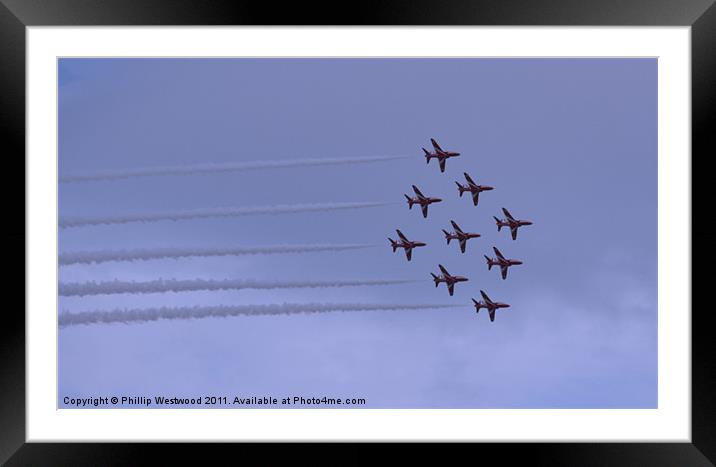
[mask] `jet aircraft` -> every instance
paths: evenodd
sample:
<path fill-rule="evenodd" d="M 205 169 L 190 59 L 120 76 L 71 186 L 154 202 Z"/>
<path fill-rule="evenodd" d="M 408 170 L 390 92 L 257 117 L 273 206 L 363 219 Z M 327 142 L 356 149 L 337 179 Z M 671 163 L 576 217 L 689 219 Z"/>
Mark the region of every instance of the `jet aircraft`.
<path fill-rule="evenodd" d="M 451 220 L 451 223 L 454 229 L 454 232 L 449 232 L 443 229 L 443 232 L 447 241 L 447 243 L 449 246 L 450 240 L 455 239 L 459 241 L 460 248 L 462 253 L 465 253 L 466 245 L 466 241 L 471 238 L 477 238 L 481 236 L 480 234 L 467 232 L 463 232 L 456 222 Z"/>
<path fill-rule="evenodd" d="M 497 226 L 499 232 L 502 227 L 509 227 L 511 232 L 512 238 L 514 240 L 516 240 L 517 236 L 518 227 L 532 225 L 533 222 L 526 220 L 518 220 L 513 217 L 506 208 L 502 208 L 503 212 L 507 219 L 500 219 L 494 216 L 492 217 L 495 219 Z"/>
<path fill-rule="evenodd" d="M 456 276 L 450 275 L 448 271 L 441 265 L 438 266 L 443 275 L 436 275 L 432 273 L 431 274 L 435 283 L 436 289 L 441 282 L 445 282 L 450 296 L 453 296 L 454 289 L 454 285 L 459 282 L 464 282 L 469 280 L 468 278 L 461 276 Z"/>
<path fill-rule="evenodd" d="M 459 191 L 460 198 L 466 192 L 471 192 L 474 206 L 478 206 L 479 196 L 480 192 L 485 191 L 489 191 L 494 189 L 494 187 L 483 185 L 479 185 L 475 183 L 469 175 L 465 171 L 464 176 L 467 182 L 467 185 L 463 185 L 456 181 Z"/>
<path fill-rule="evenodd" d="M 426 163 L 429 164 L 430 159 L 435 158 L 438 160 L 440 171 L 443 172 L 445 171 L 445 164 L 447 159 L 451 157 L 455 157 L 460 156 L 459 152 L 444 151 L 435 140 L 431 138 L 431 142 L 434 150 L 434 152 L 430 152 L 424 148 L 422 148 L 426 159 Z"/>
<path fill-rule="evenodd" d="M 490 271 L 492 266 L 498 266 L 501 268 L 502 280 L 506 279 L 509 267 L 515 265 L 519 265 L 523 264 L 522 261 L 517 260 L 513 259 L 509 259 L 505 258 L 497 248 L 493 246 L 493 249 L 496 255 L 496 258 L 491 258 L 485 255 L 487 261 L 488 269 Z"/>
<path fill-rule="evenodd" d="M 412 185 L 413 190 L 417 196 L 414 198 L 412 198 L 406 194 L 404 195 L 407 200 L 408 205 L 411 210 L 414 204 L 420 204 L 424 219 L 427 218 L 428 212 L 428 206 L 433 203 L 441 202 L 443 200 L 440 198 L 428 197 L 424 196 L 418 188 L 414 185 Z"/>
<path fill-rule="evenodd" d="M 492 301 L 483 290 L 479 290 L 483 298 L 483 301 L 477 301 L 473 298 L 472 300 L 476 309 L 476 313 L 480 313 L 479 312 L 481 308 L 487 308 L 489 316 L 491 322 L 493 322 L 495 318 L 495 313 L 497 309 L 510 307 L 510 305 L 505 303 L 497 302 Z"/>
<path fill-rule="evenodd" d="M 394 253 L 399 248 L 404 248 L 406 256 L 408 261 L 411 261 L 412 253 L 413 248 L 426 246 L 426 243 L 417 241 L 411 241 L 407 239 L 401 231 L 396 229 L 397 234 L 399 238 L 398 242 L 388 237 Z"/>

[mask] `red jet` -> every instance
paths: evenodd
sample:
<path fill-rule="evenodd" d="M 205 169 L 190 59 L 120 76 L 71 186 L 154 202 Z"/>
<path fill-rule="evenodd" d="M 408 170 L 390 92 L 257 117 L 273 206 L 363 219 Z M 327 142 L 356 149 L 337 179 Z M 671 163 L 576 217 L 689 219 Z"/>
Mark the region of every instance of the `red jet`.
<path fill-rule="evenodd" d="M 439 198 L 428 197 L 424 196 L 416 186 L 412 185 L 413 190 L 417 196 L 416 198 L 411 198 L 406 194 L 404 195 L 411 210 L 414 204 L 420 204 L 424 219 L 427 218 L 428 212 L 428 206 L 433 203 L 441 202 L 443 200 Z"/>
<path fill-rule="evenodd" d="M 464 172 L 464 176 L 467 182 L 467 185 L 463 185 L 456 181 L 459 191 L 460 198 L 464 192 L 471 192 L 474 206 L 478 205 L 479 196 L 480 192 L 485 191 L 489 191 L 494 189 L 494 187 L 476 184 L 468 174 Z"/>
<path fill-rule="evenodd" d="M 501 268 L 502 280 L 506 279 L 509 267 L 515 265 L 520 265 L 524 263 L 518 260 L 512 259 L 506 259 L 497 248 L 493 246 L 493 249 L 497 257 L 495 258 L 491 258 L 485 255 L 487 261 L 488 269 L 490 271 L 492 266 L 498 266 Z"/>
<path fill-rule="evenodd" d="M 426 162 L 428 165 L 431 158 L 437 158 L 439 164 L 441 173 L 445 171 L 445 164 L 447 159 L 451 157 L 456 157 L 461 155 L 457 152 L 446 151 L 442 150 L 438 144 L 435 140 L 431 138 L 432 145 L 435 152 L 432 153 L 424 148 L 422 148 L 425 154 Z"/>
<path fill-rule="evenodd" d="M 481 236 L 480 234 L 467 232 L 463 232 L 456 222 L 451 220 L 451 223 L 455 231 L 451 233 L 443 229 L 443 232 L 447 241 L 447 243 L 449 246 L 450 240 L 455 239 L 459 241 L 460 248 L 462 253 L 465 253 L 466 245 L 466 240 L 473 238 L 477 238 Z"/>
<path fill-rule="evenodd" d="M 482 296 L 484 301 L 477 301 L 473 298 L 472 300 L 476 309 L 476 313 L 480 313 L 479 312 L 481 308 L 487 308 L 491 322 L 493 322 L 495 318 L 495 311 L 500 308 L 507 308 L 511 306 L 505 303 L 497 302 L 493 302 L 487 295 L 484 291 L 480 290 Z"/>
<path fill-rule="evenodd" d="M 493 216 L 495 220 L 497 225 L 498 231 L 500 231 L 502 227 L 509 227 L 511 231 L 513 241 L 516 240 L 517 236 L 518 227 L 532 225 L 533 222 L 526 220 L 516 220 L 505 208 L 501 208 L 506 217 L 507 218 L 503 220 Z"/>
<path fill-rule="evenodd" d="M 446 269 L 442 265 L 438 265 L 443 275 L 436 275 L 432 273 L 431 274 L 435 283 L 436 288 L 438 287 L 439 283 L 444 282 L 446 283 L 448 290 L 450 296 L 453 296 L 454 289 L 454 285 L 458 282 L 464 282 L 469 280 L 468 278 L 461 276 L 454 276 L 450 275 Z"/>
<path fill-rule="evenodd" d="M 422 247 L 427 245 L 426 243 L 415 241 L 409 241 L 403 234 L 400 230 L 396 230 L 398 236 L 401 239 L 397 242 L 390 238 L 388 238 L 391 243 L 392 248 L 394 253 L 399 248 L 404 248 L 406 255 L 408 261 L 411 261 L 412 253 L 412 249 L 418 247 Z"/>

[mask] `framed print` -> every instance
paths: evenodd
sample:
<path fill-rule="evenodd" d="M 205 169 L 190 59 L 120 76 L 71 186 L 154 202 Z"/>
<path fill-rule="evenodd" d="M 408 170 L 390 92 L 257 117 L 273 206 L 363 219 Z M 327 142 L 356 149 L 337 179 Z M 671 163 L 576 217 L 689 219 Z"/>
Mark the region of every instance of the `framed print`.
<path fill-rule="evenodd" d="M 353 17 L 275 12 L 247 3 L 176 7 L 159 1 L 150 13 L 113 3 L 53 2 L 49 9 L 32 2 L 5 2 L 2 13 L 4 135 L 17 172 L 24 153 L 25 207 L 5 233 L 12 254 L 24 249 L 25 313 L 6 314 L 3 392 L 3 460 L 11 464 L 81 464 L 91 457 L 125 465 L 146 448 L 162 456 L 167 442 L 470 442 L 499 455 L 555 465 L 710 465 L 714 458 L 713 365 L 707 308 L 697 306 L 694 284 L 709 276 L 692 268 L 709 262 L 700 244 L 706 229 L 689 216 L 705 211 L 692 155 L 712 152 L 714 8 L 709 2 L 645 4 L 636 0 L 607 12 L 583 2 L 560 2 L 539 8 L 456 1 L 439 5 L 386 2 Z"/>

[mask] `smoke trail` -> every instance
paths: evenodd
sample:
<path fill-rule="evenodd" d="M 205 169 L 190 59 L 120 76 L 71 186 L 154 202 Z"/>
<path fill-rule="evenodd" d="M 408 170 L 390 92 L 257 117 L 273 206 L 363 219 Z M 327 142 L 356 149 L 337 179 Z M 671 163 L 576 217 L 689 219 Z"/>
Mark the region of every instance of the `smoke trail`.
<path fill-rule="evenodd" d="M 64 311 L 59 314 L 58 322 L 61 327 L 82 324 L 113 323 L 139 323 L 167 319 L 192 319 L 217 317 L 274 315 L 352 311 L 411 310 L 421 310 L 459 307 L 463 305 L 431 304 L 358 304 L 354 303 L 340 304 L 288 304 L 231 306 L 191 307 L 170 308 L 166 307 L 156 308 L 77 312 L 73 313 Z"/>
<path fill-rule="evenodd" d="M 332 251 L 342 251 L 368 248 L 374 246 L 369 244 L 317 244 L 313 245 L 285 245 L 254 247 L 204 247 L 115 250 L 83 251 L 61 253 L 58 258 L 59 265 L 85 264 L 100 263 L 114 261 L 143 261 L 155 259 L 192 257 L 235 256 L 317 252 Z"/>
<path fill-rule="evenodd" d="M 188 211 L 159 212 L 143 214 L 132 214 L 116 216 L 81 217 L 68 217 L 59 219 L 59 227 L 63 228 L 107 224 L 115 224 L 135 222 L 154 222 L 164 220 L 171 220 L 176 221 L 181 220 L 220 217 L 235 217 L 255 215 L 271 215 L 306 212 L 328 211 L 365 208 L 382 206 L 394 203 L 374 202 L 351 202 L 349 203 L 327 203 L 242 207 L 234 207 L 212 208 Z"/>
<path fill-rule="evenodd" d="M 331 281 L 265 281 L 234 279 L 212 280 L 196 279 L 192 280 L 160 279 L 145 282 L 125 281 L 116 280 L 103 282 L 65 283 L 59 283 L 59 296 L 77 296 L 119 294 L 127 293 L 135 294 L 193 291 L 206 290 L 212 291 L 221 290 L 262 289 L 339 287 L 362 286 L 374 286 L 400 284 L 419 282 L 415 280 L 353 280 Z"/>
<path fill-rule="evenodd" d="M 299 167 L 342 165 L 379 162 L 405 158 L 410 156 L 394 155 L 390 156 L 378 156 L 343 158 L 315 158 L 288 160 L 280 160 L 258 161 L 218 164 L 204 164 L 180 166 L 172 166 L 117 170 L 101 171 L 82 174 L 72 174 L 58 178 L 61 183 L 84 182 L 107 180 L 116 180 L 137 177 L 160 176 L 207 173 L 234 172 L 268 169 Z"/>

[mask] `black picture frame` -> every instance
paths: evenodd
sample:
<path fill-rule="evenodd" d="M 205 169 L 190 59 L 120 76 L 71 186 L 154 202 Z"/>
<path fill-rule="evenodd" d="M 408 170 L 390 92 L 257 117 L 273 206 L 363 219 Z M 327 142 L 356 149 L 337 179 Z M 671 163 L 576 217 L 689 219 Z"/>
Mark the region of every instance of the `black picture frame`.
<path fill-rule="evenodd" d="M 359 3 L 297 2 L 278 5 L 270 2 L 248 1 L 146 0 L 139 2 L 111 0 L 0 0 L 0 139 L 8 175 L 3 186 L 7 221 L 2 234 L 7 272 L 6 293 L 16 299 L 25 288 L 25 206 L 16 201 L 24 190 L 25 121 L 25 35 L 27 26 L 136 25 L 518 25 L 631 26 L 691 26 L 692 79 L 692 212 L 708 216 L 707 195 L 706 170 L 694 170 L 697 162 L 716 155 L 714 137 L 716 130 L 709 116 L 716 114 L 716 7 L 713 0 L 624 0 L 617 2 L 591 2 L 587 0 L 404 0 L 364 1 Z M 710 306 L 702 306 L 704 294 L 697 288 L 716 275 L 698 270 L 713 261 L 708 223 L 692 222 L 692 249 L 697 248 L 699 261 L 692 262 L 692 443 L 484 443 L 468 446 L 481 456 L 498 455 L 503 463 L 524 461 L 531 465 L 570 466 L 576 465 L 707 466 L 716 463 L 716 361 L 712 336 L 714 327 Z M 68 443 L 25 443 L 25 318 L 19 305 L 6 307 L 0 331 L 0 461 L 12 465 L 141 465 L 151 462 L 149 455 L 161 455 L 164 464 L 173 458 L 189 461 L 234 454 L 236 446 L 229 444 Z M 25 303 L 24 293 L 18 302 Z"/>

